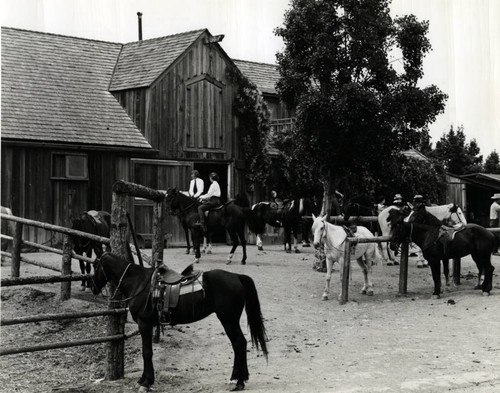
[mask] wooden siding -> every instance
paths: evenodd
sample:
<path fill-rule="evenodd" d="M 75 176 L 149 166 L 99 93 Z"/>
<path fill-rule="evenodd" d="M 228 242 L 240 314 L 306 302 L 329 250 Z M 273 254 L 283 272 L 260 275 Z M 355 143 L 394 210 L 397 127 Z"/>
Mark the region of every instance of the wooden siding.
<path fill-rule="evenodd" d="M 234 122 L 232 108 L 234 89 L 226 75 L 226 67 L 232 66 L 225 55 L 214 46 L 205 45 L 200 38 L 170 67 L 148 89 L 135 89 L 113 93 L 139 128 L 154 149 L 159 150 L 159 157 L 164 159 L 211 160 L 230 160 L 233 156 L 234 147 L 237 140 L 234 135 Z"/>
<path fill-rule="evenodd" d="M 131 160 L 132 181 L 139 184 L 158 190 L 165 190 L 176 187 L 180 190 L 187 190 L 189 187 L 190 173 L 193 167 L 191 163 L 187 162 L 183 162 L 162 160 L 136 160 Z M 133 216 L 135 231 L 143 240 L 150 240 L 152 232 L 153 214 L 153 202 L 140 198 L 134 198 L 133 203 Z M 168 246 L 176 246 L 185 245 L 186 242 L 184 233 L 177 217 L 169 215 L 167 215 L 165 226 L 165 233 L 169 235 Z"/>
<path fill-rule="evenodd" d="M 128 168 L 130 159 L 108 151 L 91 151 L 33 147 L 8 146 L 2 145 L 2 160 L 1 201 L 2 205 L 10 207 L 14 215 L 63 226 L 70 226 L 72 217 L 84 211 L 92 209 L 111 211 L 112 185 L 119 178 L 127 180 Z M 59 156 L 76 152 L 85 154 L 88 158 L 88 180 L 67 179 L 62 176 L 61 161 L 54 160 L 54 155 Z M 62 240 L 58 237 L 51 238 L 52 234 L 42 229 L 26 226 L 24 230 L 24 239 L 40 243 L 56 242 Z"/>

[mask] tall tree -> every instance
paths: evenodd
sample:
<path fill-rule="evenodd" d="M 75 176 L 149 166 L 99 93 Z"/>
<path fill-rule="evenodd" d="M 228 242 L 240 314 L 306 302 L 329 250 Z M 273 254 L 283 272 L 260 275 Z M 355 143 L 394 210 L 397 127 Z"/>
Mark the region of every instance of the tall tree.
<path fill-rule="evenodd" d="M 476 141 L 473 139 L 467 144 L 463 126 L 459 126 L 456 131 L 451 125 L 449 132 L 444 134 L 436 144 L 436 146 L 431 156 L 442 163 L 445 167 L 447 171 L 453 174 L 458 175 L 481 172 L 483 159 Z"/>
<path fill-rule="evenodd" d="M 497 150 L 493 150 L 493 151 L 486 159 L 484 165 L 484 172 L 487 173 L 496 174 L 500 174 L 500 161 L 499 154 L 495 151 Z"/>
<path fill-rule="evenodd" d="M 334 191 L 344 179 L 361 183 L 370 175 L 382 172 L 384 163 L 392 160 L 396 152 L 428 142 L 428 126 L 443 109 L 446 96 L 434 85 L 423 88 L 416 86 L 423 74 L 422 60 L 431 47 L 426 35 L 429 23 L 419 21 L 412 15 L 391 19 L 389 12 L 389 0 L 292 0 L 291 7 L 285 14 L 283 26 L 274 32 L 284 40 L 285 50 L 277 55 L 278 65 L 281 76 L 277 86 L 279 93 L 286 104 L 296 108 L 296 121 L 293 131 L 277 137 L 278 147 L 283 153 L 283 160 L 299 168 L 295 171 L 306 176 L 319 178 L 324 190 L 323 213 L 327 213 Z M 390 56 L 396 49 L 400 55 L 397 62 L 391 60 Z M 395 64 L 403 64 L 398 71 Z"/>

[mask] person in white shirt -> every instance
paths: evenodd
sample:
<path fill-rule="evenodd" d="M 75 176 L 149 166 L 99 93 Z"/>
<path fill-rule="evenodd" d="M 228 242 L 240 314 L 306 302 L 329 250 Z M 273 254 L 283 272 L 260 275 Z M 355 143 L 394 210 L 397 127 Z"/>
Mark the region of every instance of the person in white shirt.
<path fill-rule="evenodd" d="M 489 218 L 490 220 L 489 225 L 491 228 L 500 227 L 500 193 L 496 193 L 490 198 L 494 200 L 490 206 L 490 211 Z M 500 255 L 498 248 L 497 250 L 494 250 L 493 255 L 497 255 L 496 256 Z"/>
<path fill-rule="evenodd" d="M 202 226 L 203 232 L 207 233 L 207 229 L 205 219 L 205 211 L 207 211 L 214 207 L 220 206 L 220 201 L 221 191 L 219 183 L 218 184 L 219 178 L 216 172 L 211 172 L 209 177 L 211 184 L 206 194 L 199 197 L 199 198 L 202 203 L 198 208 L 200 222 Z"/>
<path fill-rule="evenodd" d="M 193 170 L 191 173 L 191 179 L 188 194 L 190 197 L 197 198 L 203 193 L 204 189 L 204 183 L 203 179 L 200 178 L 200 174 L 197 170 Z"/>

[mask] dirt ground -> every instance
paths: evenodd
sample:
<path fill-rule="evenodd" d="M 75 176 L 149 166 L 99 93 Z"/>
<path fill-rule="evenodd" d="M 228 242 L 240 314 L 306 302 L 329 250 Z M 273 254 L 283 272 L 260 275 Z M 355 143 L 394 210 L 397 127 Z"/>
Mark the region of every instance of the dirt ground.
<path fill-rule="evenodd" d="M 211 255 L 203 255 L 199 268 L 205 270 L 220 268 L 252 276 L 257 286 L 268 335 L 269 362 L 249 344 L 248 353 L 250 377 L 245 390 L 252 392 L 336 392 L 349 393 L 396 392 L 500 392 L 500 256 L 491 257 L 496 268 L 491 296 L 485 297 L 473 289 L 477 279 L 477 270 L 469 257 L 462 260 L 462 285 L 446 289 L 441 299 L 431 299 L 433 285 L 430 268 L 417 269 L 415 258 L 410 258 L 408 292 L 407 296 L 398 296 L 399 266 L 373 266 L 374 297 L 358 294 L 362 284 L 362 275 L 356 263 L 352 264 L 348 304 L 340 305 L 336 299 L 321 301 L 325 274 L 313 270 L 314 250 L 301 247 L 301 254 L 286 254 L 279 245 L 266 246 L 263 252 L 252 245 L 248 247 L 247 265 L 240 265 L 241 251 L 237 251 L 234 262 L 228 266 L 224 263 L 230 247 L 219 244 Z M 137 335 L 126 342 L 125 379 L 116 381 L 104 381 L 105 345 L 93 345 L 0 357 L 0 392 L 44 392 L 121 393 L 138 391 L 137 381 L 142 371 L 140 339 Z M 156 372 L 155 392 L 225 392 L 235 387 L 228 381 L 233 361 L 232 349 L 219 321 L 213 315 L 200 322 L 166 329 L 160 343 L 154 345 L 154 361 Z M 34 314 L 103 308 L 104 299 L 79 291 L 79 283 L 73 283 L 73 299 L 62 303 L 58 300 L 60 284 L 1 288 L 1 313 L 4 318 Z M 45 322 L 1 327 L 1 347 L 80 339 L 106 334 L 95 319 Z M 183 249 L 165 249 L 165 263 L 179 271 L 194 257 L 186 255 Z M 50 271 L 30 265 L 22 265 L 21 276 L 55 274 Z M 30 254 L 31 258 L 60 265 L 60 257 L 49 254 Z M 338 267 L 331 282 L 335 297 L 340 287 Z M 10 266 L 8 261 L 2 268 L 2 277 L 10 277 Z M 126 331 L 134 331 L 137 325 L 130 321 Z M 246 334 L 246 314 L 240 322 Z M 79 270 L 75 261 L 74 272 Z"/>

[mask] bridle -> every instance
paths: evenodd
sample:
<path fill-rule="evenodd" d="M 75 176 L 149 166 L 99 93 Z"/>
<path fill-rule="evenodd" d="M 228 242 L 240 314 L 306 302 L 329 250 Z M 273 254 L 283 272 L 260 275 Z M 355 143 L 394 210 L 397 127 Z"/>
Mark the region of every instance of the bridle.
<path fill-rule="evenodd" d="M 333 249 L 339 251 L 343 251 L 343 249 L 335 246 L 336 245 L 331 245 L 330 247 L 326 247 L 326 241 L 325 239 L 327 238 L 328 226 L 326 221 L 322 220 L 323 230 L 323 232 L 320 238 L 320 242 L 325 246 L 323 248 L 326 250 L 331 250 Z M 344 244 L 345 240 L 345 238 L 340 244 L 340 245 Z"/>
<path fill-rule="evenodd" d="M 125 276 L 129 269 L 134 263 L 128 263 L 121 276 L 112 296 L 110 297 L 109 302 L 125 302 L 133 299 L 141 294 L 147 287 L 154 273 L 154 269 L 150 278 L 144 282 L 145 284 L 142 289 L 135 294 L 131 296 L 124 299 L 114 299 L 118 292 Z M 103 264 L 100 258 L 98 264 L 97 262 L 96 270 L 100 268 L 105 278 L 106 283 L 110 281 L 104 270 Z M 94 283 L 95 286 L 95 280 Z"/>
<path fill-rule="evenodd" d="M 177 217 L 184 213 L 188 211 L 194 206 L 196 205 L 196 201 L 194 201 L 182 208 L 175 210 L 175 211 L 173 210 L 172 209 L 170 214 Z M 172 197 L 173 199 L 173 196 Z M 168 200 L 168 197 L 167 198 Z"/>

